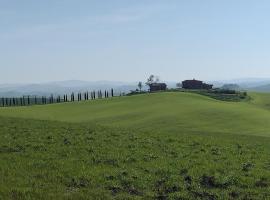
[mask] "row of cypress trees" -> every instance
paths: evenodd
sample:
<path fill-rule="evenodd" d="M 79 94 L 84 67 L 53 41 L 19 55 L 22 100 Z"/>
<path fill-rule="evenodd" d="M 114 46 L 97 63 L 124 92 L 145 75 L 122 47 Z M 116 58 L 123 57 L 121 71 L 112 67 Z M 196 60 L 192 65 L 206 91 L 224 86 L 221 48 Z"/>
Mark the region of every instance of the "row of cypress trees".
<path fill-rule="evenodd" d="M 69 102 L 69 101 L 73 102 L 77 100 L 77 101 L 88 100 L 92 100 L 104 98 L 114 97 L 114 91 L 112 88 L 109 95 L 109 91 L 105 90 L 103 94 L 101 90 L 97 91 L 80 93 L 80 91 L 77 95 L 77 98 L 74 97 L 76 96 L 74 92 L 71 93 L 70 97 L 70 99 L 68 94 L 63 95 L 63 99 L 60 95 L 56 96 L 51 95 L 50 97 L 43 96 L 41 97 L 33 96 L 35 97 L 29 96 L 18 97 L 4 98 L 5 97 L 0 98 L 0 106 L 2 107 L 15 106 L 19 106 L 36 105 L 49 104 L 65 102 Z"/>

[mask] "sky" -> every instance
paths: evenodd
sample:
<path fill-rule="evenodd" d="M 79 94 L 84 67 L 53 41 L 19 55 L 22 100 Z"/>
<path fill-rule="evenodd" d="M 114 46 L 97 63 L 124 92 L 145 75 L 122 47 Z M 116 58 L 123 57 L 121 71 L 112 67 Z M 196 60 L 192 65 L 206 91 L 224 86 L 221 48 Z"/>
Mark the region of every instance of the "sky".
<path fill-rule="evenodd" d="M 22 83 L 70 80 L 80 80 L 95 81 L 99 80 L 122 81 L 143 81 L 151 74 L 159 76 L 161 80 L 176 81 L 194 78 L 205 80 L 220 80 L 253 77 L 270 77 L 270 28 L 269 24 L 270 14 L 270 1 L 265 0 L 154 0 L 32 0 L 0 0 L 0 83 Z"/>

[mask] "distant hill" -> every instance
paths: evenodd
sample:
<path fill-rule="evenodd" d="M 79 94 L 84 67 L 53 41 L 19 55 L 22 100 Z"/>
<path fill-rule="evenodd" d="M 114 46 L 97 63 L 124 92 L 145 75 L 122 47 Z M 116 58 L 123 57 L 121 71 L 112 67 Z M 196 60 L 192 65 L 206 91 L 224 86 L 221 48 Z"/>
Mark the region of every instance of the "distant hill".
<path fill-rule="evenodd" d="M 0 97 L 10 97 L 26 95 L 33 95 L 42 96 L 40 95 L 48 96 L 52 94 L 57 95 L 62 95 L 68 93 L 75 92 L 80 92 L 98 90 L 109 90 L 112 88 L 114 89 L 116 94 L 120 92 L 124 92 L 126 93 L 136 89 L 138 82 L 132 82 L 110 81 L 92 81 L 70 80 L 65 81 L 59 81 L 43 83 L 35 84 L 0 84 Z M 270 79 L 264 79 L 250 78 L 248 79 L 239 79 L 219 81 L 210 81 L 205 80 L 205 82 L 210 83 L 214 85 L 214 87 L 221 87 L 224 85 L 238 85 L 239 89 L 243 89 L 247 90 L 265 92 L 270 92 Z M 175 88 L 177 82 L 171 81 L 161 81 L 166 83 L 169 88 Z M 143 90 L 149 89 L 143 83 Z M 181 83 L 181 80 L 177 81 Z"/>
<path fill-rule="evenodd" d="M 65 81 L 60 81 L 44 83 L 36 84 L 0 84 L 0 97 L 10 97 L 27 95 L 48 96 L 52 94 L 57 95 L 62 95 L 68 93 L 75 92 L 80 92 L 98 90 L 109 90 L 113 88 L 116 94 L 122 92 L 128 93 L 132 90 L 136 90 L 138 82 L 131 82 L 109 81 L 92 81 L 70 80 Z M 166 82 L 169 88 L 176 88 L 176 82 Z M 143 90 L 147 90 L 149 88 L 143 84 Z"/>
<path fill-rule="evenodd" d="M 51 82 L 47 83 L 35 84 L 6 84 L 0 85 L 0 97 L 6 97 L 28 95 L 39 95 L 37 96 L 45 95 L 47 96 L 53 94 L 61 95 L 67 93 L 84 91 L 103 90 L 110 90 L 112 87 L 116 93 L 123 92 L 128 92 L 137 88 L 137 83 L 133 82 L 129 83 L 125 82 L 101 81 L 91 82 L 92 81 L 69 80 L 67 81 Z"/>
<path fill-rule="evenodd" d="M 262 92 L 270 92 L 270 79 L 268 78 L 248 78 L 244 79 L 234 79 L 230 80 L 214 81 L 210 82 L 216 87 L 221 87 L 225 85 L 226 87 L 229 86 L 237 85 L 238 86 L 237 89 L 238 89 Z"/>
<path fill-rule="evenodd" d="M 250 90 L 261 92 L 270 92 L 270 84 L 266 84 L 268 85 L 257 86 L 259 87 L 250 88 Z"/>

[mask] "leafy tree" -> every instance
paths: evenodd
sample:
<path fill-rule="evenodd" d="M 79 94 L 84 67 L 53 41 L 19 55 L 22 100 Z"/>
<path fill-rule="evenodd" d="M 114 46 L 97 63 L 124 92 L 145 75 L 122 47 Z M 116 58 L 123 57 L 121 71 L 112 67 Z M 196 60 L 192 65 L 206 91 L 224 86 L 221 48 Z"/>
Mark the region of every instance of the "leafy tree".
<path fill-rule="evenodd" d="M 160 78 L 158 76 L 150 75 L 148 79 L 147 80 L 146 85 L 149 86 L 154 83 L 156 83 L 160 82 Z"/>
<path fill-rule="evenodd" d="M 146 85 L 150 86 L 154 81 L 155 76 L 154 75 L 150 75 L 148 79 L 147 80 Z"/>

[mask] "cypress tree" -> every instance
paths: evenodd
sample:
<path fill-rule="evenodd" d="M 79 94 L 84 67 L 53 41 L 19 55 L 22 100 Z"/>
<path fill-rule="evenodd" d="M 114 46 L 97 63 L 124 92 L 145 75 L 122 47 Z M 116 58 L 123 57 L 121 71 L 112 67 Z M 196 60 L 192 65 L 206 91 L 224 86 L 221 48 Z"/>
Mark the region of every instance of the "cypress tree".
<path fill-rule="evenodd" d="M 53 101 L 53 96 L 51 95 L 50 102 L 52 105 Z"/>
<path fill-rule="evenodd" d="M 37 104 L 37 97 L 35 95 L 35 104 Z"/>
<path fill-rule="evenodd" d="M 111 91 L 111 96 L 114 97 L 114 92 L 112 88 Z"/>
<path fill-rule="evenodd" d="M 2 105 L 4 108 L 5 105 L 5 101 L 3 97 L 2 99 Z"/>

